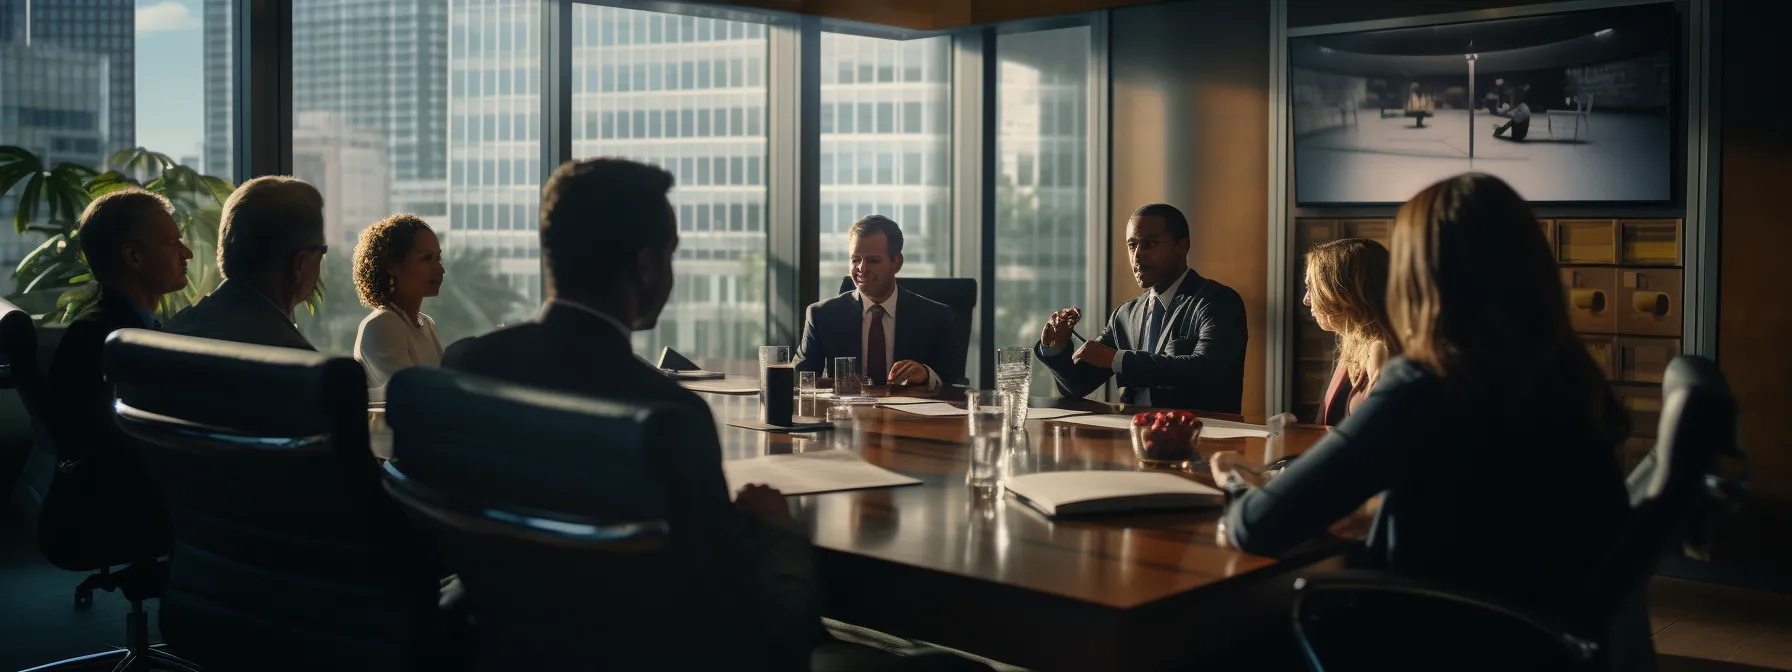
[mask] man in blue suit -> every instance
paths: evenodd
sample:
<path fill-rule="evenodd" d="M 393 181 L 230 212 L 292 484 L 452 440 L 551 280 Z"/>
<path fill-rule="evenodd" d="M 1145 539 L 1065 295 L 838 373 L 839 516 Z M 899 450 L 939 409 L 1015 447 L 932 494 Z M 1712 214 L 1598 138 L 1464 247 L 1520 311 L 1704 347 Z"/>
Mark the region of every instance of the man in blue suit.
<path fill-rule="evenodd" d="M 952 351 L 953 318 L 949 307 L 899 287 L 895 279 L 903 264 L 903 235 L 896 221 L 875 213 L 859 220 L 848 229 L 852 279 L 857 289 L 807 307 L 802 340 L 795 358 L 798 371 L 829 372 L 834 357 L 859 357 L 862 372 L 873 385 L 925 386 L 929 391 L 962 378 L 964 353 Z"/>

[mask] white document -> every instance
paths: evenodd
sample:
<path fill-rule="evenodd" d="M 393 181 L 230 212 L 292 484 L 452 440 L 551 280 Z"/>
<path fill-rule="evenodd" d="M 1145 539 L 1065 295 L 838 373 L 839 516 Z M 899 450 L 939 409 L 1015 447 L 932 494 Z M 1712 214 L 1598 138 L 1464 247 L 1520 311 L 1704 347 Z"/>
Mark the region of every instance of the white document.
<path fill-rule="evenodd" d="M 1267 438 L 1269 434 L 1268 426 L 1214 419 L 1202 418 L 1203 427 L 1200 436 L 1204 438 L 1224 439 L 1253 437 L 1258 438 Z M 1103 414 L 1101 415 L 1089 415 L 1059 420 L 1064 423 L 1094 427 L 1114 429 L 1130 429 L 1133 415 Z"/>
<path fill-rule="evenodd" d="M 756 394 L 760 389 L 760 384 L 758 380 L 753 378 L 730 378 L 719 380 L 696 380 L 680 381 L 681 386 L 691 391 L 735 395 Z"/>
<path fill-rule="evenodd" d="M 966 409 L 954 407 L 940 402 L 893 406 L 892 409 L 931 417 L 950 417 L 967 415 Z M 1046 420 L 1087 414 L 1089 411 L 1072 410 L 1049 408 L 1028 408 L 1027 420 Z"/>
<path fill-rule="evenodd" d="M 856 454 L 843 450 L 823 450 L 810 452 L 763 456 L 749 459 L 727 461 L 723 463 L 724 476 L 731 497 L 747 484 L 756 483 L 776 488 L 785 495 L 795 495 L 919 484 L 919 480 L 867 463 Z"/>
<path fill-rule="evenodd" d="M 1011 478 L 1005 488 L 1049 516 L 1143 510 L 1223 506 L 1224 496 L 1221 491 L 1189 479 L 1166 473 L 1125 471 L 1067 471 L 1030 474 Z"/>
<path fill-rule="evenodd" d="M 966 409 L 958 408 L 942 402 L 933 402 L 929 403 L 915 404 L 893 406 L 892 409 L 924 416 L 936 417 L 967 416 Z"/>
<path fill-rule="evenodd" d="M 877 404 L 883 406 L 907 405 L 918 404 L 937 403 L 937 400 L 916 397 L 902 396 L 892 396 L 888 397 L 877 398 Z"/>

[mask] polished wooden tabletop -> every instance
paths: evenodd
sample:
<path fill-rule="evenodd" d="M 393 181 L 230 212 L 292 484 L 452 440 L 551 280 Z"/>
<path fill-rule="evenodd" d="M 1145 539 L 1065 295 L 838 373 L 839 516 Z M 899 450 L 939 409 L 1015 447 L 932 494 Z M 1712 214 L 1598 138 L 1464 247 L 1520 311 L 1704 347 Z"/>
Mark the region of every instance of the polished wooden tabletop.
<path fill-rule="evenodd" d="M 1207 623 L 1220 628 L 1262 605 L 1235 602 L 1243 594 L 1286 595 L 1295 572 L 1337 553 L 1343 543 L 1318 543 L 1283 559 L 1254 556 L 1227 547 L 1218 534 L 1219 509 L 1052 520 L 1009 496 L 986 496 L 964 484 L 970 450 L 965 417 L 928 417 L 882 407 L 798 400 L 797 415 L 828 418 L 835 428 L 807 434 L 775 434 L 727 426 L 729 420 L 758 418 L 758 396 L 704 394 L 716 417 L 725 459 L 826 449 L 852 450 L 869 462 L 921 480 L 921 485 L 792 497 L 794 515 L 808 525 L 819 550 L 832 613 L 843 620 L 956 647 L 1036 669 L 1154 669 L 1184 663 L 1214 649 L 1211 638 L 1177 637 L 1178 629 Z M 1140 469 L 1126 431 L 1033 420 L 1006 460 L 1011 475 L 1048 471 Z M 1237 451 L 1258 462 L 1264 459 L 1266 439 L 1202 439 L 1199 452 Z M 1288 431 L 1284 449 L 1299 454 L 1325 434 L 1323 427 L 1295 426 Z M 1137 409 L 1080 400 L 1034 398 L 1032 405 L 1131 413 Z M 1204 462 L 1179 473 L 1211 485 Z M 1267 610 L 1285 625 L 1286 602 Z M 1202 414 L 1221 419 L 1262 420 L 1221 414 Z M 1053 632 L 1074 642 L 1052 642 Z"/>

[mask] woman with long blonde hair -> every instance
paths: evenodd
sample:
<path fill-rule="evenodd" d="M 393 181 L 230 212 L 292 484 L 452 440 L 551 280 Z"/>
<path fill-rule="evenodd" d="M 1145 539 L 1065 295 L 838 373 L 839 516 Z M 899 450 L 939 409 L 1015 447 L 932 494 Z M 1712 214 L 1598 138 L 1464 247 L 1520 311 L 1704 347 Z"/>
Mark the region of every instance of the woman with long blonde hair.
<path fill-rule="evenodd" d="M 1392 236 L 1387 311 L 1400 354 L 1385 366 L 1374 390 L 1343 423 L 1266 485 L 1239 493 L 1222 519 L 1229 541 L 1250 553 L 1274 555 L 1322 532 L 1377 493 L 1384 495 L 1358 562 L 1388 571 L 1511 599 L 1568 620 L 1582 613 L 1589 583 L 1628 518 L 1628 502 L 1616 458 L 1616 448 L 1626 435 L 1625 415 L 1598 367 L 1571 328 L 1557 268 L 1529 205 L 1504 182 L 1484 174 L 1465 174 L 1436 183 L 1400 207 Z"/>
<path fill-rule="evenodd" d="M 1322 243 L 1306 254 L 1306 291 L 1303 301 L 1321 328 L 1338 336 L 1337 365 L 1320 409 L 1316 424 L 1337 425 L 1370 394 L 1380 376 L 1380 370 L 1390 356 L 1398 353 L 1398 345 L 1392 338 L 1386 303 L 1389 251 L 1379 243 L 1365 238 L 1349 238 Z"/>

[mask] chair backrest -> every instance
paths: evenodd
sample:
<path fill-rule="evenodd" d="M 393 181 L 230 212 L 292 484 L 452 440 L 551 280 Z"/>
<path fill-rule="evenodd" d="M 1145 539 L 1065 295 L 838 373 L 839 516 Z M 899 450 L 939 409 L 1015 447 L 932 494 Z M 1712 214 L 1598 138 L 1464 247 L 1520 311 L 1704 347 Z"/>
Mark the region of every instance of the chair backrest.
<path fill-rule="evenodd" d="M 954 352 L 961 353 L 960 367 L 963 371 L 963 358 L 968 356 L 973 319 L 978 299 L 977 280 L 968 278 L 903 278 L 899 281 L 901 286 L 919 295 L 946 305 L 951 309 L 953 317 L 953 335 Z M 853 291 L 857 287 L 848 275 L 843 278 L 840 288 L 841 293 Z M 942 381 L 949 384 L 962 381 Z"/>
<path fill-rule="evenodd" d="M 44 428 L 45 410 L 49 408 L 46 384 L 41 366 L 38 340 L 35 323 L 30 315 L 10 302 L 0 299 L 0 363 L 4 369 L 4 377 L 7 385 L 17 390 L 23 404 L 41 433 Z"/>
<path fill-rule="evenodd" d="M 126 329 L 112 333 L 106 344 L 107 375 L 115 384 L 117 422 L 134 438 L 166 503 L 176 535 L 162 617 L 163 636 L 187 657 L 208 667 L 226 669 L 417 669 L 431 652 L 440 571 L 422 547 L 399 508 L 380 492 L 378 466 L 369 449 L 365 373 L 354 360 L 311 352 Z"/>
<path fill-rule="evenodd" d="M 1613 609 L 1620 608 L 1626 598 L 1642 588 L 1663 554 L 1683 538 L 1690 526 L 1698 526 L 1706 514 L 1715 487 L 1723 486 L 1718 470 L 1720 457 L 1744 457 L 1737 434 L 1738 410 L 1733 396 L 1716 362 L 1697 356 L 1678 356 L 1669 363 L 1662 384 L 1662 403 L 1656 444 L 1626 479 L 1631 505 L 1631 518 L 1606 562 L 1585 604 L 1595 609 L 1582 618 L 1593 623 L 1608 623 Z"/>
<path fill-rule="evenodd" d="M 717 455 L 713 427 L 679 408 L 601 400 L 508 384 L 444 369 L 416 368 L 396 373 L 390 384 L 386 419 L 394 433 L 394 460 L 387 465 L 387 489 L 432 533 L 476 608 L 479 669 L 558 669 L 566 665 L 606 669 L 720 668 L 723 654 L 741 653 L 727 643 L 730 624 L 738 631 L 741 613 L 717 597 L 728 591 L 720 558 L 712 559 L 695 534 L 706 496 L 714 506 L 728 506 L 717 463 L 707 464 L 711 478 L 681 476 L 690 455 Z"/>

